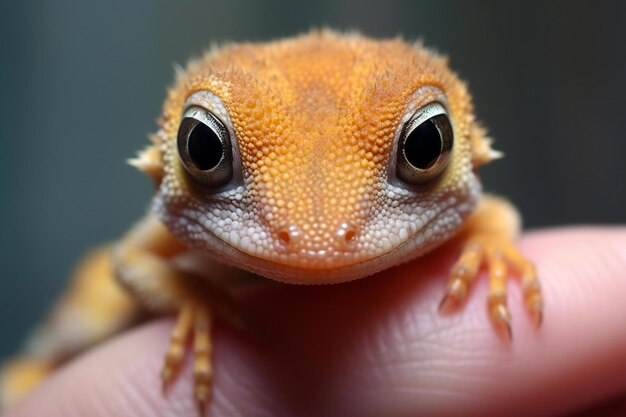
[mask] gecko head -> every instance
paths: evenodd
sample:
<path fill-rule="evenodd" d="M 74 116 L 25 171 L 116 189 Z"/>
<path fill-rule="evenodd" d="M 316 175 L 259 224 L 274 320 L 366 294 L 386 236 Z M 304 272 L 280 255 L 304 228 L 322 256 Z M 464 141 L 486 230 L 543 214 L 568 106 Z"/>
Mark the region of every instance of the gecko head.
<path fill-rule="evenodd" d="M 480 126 L 475 121 L 470 97 L 463 83 L 447 68 L 446 60 L 419 46 L 397 40 L 376 41 L 354 34 L 343 35 L 330 31 L 321 31 L 282 41 L 263 44 L 240 44 L 213 50 L 181 72 L 166 101 L 154 145 L 142 153 L 134 163 L 152 175 L 159 183 L 153 208 L 175 236 L 223 261 L 278 280 L 297 283 L 320 283 L 346 281 L 364 276 L 424 253 L 454 233 L 473 209 L 481 189 L 474 168 L 495 156 Z"/>

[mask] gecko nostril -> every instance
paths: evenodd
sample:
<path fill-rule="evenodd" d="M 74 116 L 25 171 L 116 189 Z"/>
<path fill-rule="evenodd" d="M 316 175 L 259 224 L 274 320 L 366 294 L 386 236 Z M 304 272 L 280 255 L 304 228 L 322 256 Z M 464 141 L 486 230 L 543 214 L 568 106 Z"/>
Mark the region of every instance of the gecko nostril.
<path fill-rule="evenodd" d="M 352 224 L 344 222 L 340 224 L 335 233 L 336 239 L 342 244 L 347 244 L 355 240 L 357 233 L 356 228 Z"/>
<path fill-rule="evenodd" d="M 283 229 L 278 232 L 278 237 L 281 242 L 285 244 L 289 244 L 291 239 L 290 238 L 289 232 L 287 230 Z"/>
<path fill-rule="evenodd" d="M 293 225 L 288 226 L 280 228 L 277 233 L 277 236 L 280 241 L 287 246 L 295 244 L 300 241 L 302 234 L 297 226 Z"/>

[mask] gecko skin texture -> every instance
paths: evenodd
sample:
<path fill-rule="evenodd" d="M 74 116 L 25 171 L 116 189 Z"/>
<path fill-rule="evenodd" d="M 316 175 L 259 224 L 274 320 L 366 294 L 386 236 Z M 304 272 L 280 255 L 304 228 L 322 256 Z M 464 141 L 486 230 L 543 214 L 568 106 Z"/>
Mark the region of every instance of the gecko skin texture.
<path fill-rule="evenodd" d="M 480 196 L 480 185 L 473 168 L 494 156 L 481 128 L 474 120 L 471 99 L 464 84 L 448 69 L 446 60 L 421 47 L 398 40 L 376 41 L 355 34 L 341 35 L 327 30 L 268 44 L 242 44 L 216 49 L 189 65 L 167 97 L 155 140 L 158 152 L 150 148 L 139 158 L 145 167 L 162 166 L 164 172 L 155 174 L 160 184 L 152 207 L 163 222 L 177 237 L 217 259 L 268 277 L 292 283 L 331 283 L 357 279 L 413 258 L 447 240 L 473 211 Z M 220 118 L 232 136 L 240 170 L 232 186 L 218 192 L 199 187 L 180 164 L 176 142 L 182 111 L 192 103 L 204 107 Z M 396 145 L 403 125 L 417 109 L 433 101 L 443 104 L 449 113 L 455 140 L 448 168 L 436 180 L 419 187 L 407 186 L 396 179 L 393 168 Z"/>

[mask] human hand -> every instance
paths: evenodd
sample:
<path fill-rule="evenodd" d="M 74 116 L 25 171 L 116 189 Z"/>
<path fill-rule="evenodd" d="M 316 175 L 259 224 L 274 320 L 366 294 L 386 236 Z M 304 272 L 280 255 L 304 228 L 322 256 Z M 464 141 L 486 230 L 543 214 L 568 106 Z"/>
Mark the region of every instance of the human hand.
<path fill-rule="evenodd" d="M 353 283 L 324 286 L 293 286 L 267 281 L 242 296 L 242 309 L 268 334 L 268 342 L 258 342 L 221 324 L 214 331 L 215 392 L 209 416 L 339 416 L 562 415 L 617 399 L 592 411 L 615 416 L 626 409 L 626 228 L 567 228 L 528 233 L 521 241 L 521 250 L 537 264 L 545 300 L 544 324 L 535 330 L 523 306 L 521 291 L 517 282 L 509 282 L 509 305 L 512 315 L 513 343 L 508 344 L 489 322 L 486 306 L 487 281 L 478 279 L 460 310 L 443 314 L 437 311 L 449 270 L 459 252 L 459 245 L 446 245 L 421 259 Z M 192 399 L 192 378 L 189 360 L 167 395 L 162 395 L 158 375 L 173 322 L 164 318 L 119 336 L 77 358 L 54 374 L 29 396 L 6 413 L 5 417 L 42 416 L 85 417 L 114 416 L 199 416 Z"/>

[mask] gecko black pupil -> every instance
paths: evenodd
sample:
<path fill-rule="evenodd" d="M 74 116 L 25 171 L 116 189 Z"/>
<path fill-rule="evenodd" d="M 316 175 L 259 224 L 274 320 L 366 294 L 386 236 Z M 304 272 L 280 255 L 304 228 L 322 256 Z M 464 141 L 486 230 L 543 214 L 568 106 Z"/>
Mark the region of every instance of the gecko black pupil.
<path fill-rule="evenodd" d="M 444 115 L 438 115 L 424 122 L 412 130 L 405 139 L 404 148 L 405 157 L 410 164 L 419 169 L 428 169 L 434 165 L 442 152 L 442 139 L 441 134 L 435 123 L 435 118 L 444 118 L 447 124 L 447 117 Z"/>
<path fill-rule="evenodd" d="M 218 135 L 214 130 L 202 123 L 198 123 L 189 134 L 188 139 L 188 148 L 189 156 L 198 169 L 205 171 L 216 167 L 222 158 L 224 153 L 223 145 Z"/>

